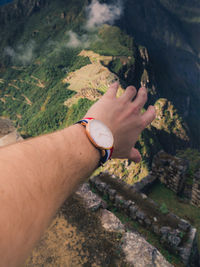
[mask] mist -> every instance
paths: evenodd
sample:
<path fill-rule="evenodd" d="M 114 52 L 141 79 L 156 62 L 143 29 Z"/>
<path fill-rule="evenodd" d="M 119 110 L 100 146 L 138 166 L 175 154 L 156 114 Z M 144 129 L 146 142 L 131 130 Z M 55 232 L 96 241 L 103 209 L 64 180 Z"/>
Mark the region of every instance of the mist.
<path fill-rule="evenodd" d="M 69 40 L 66 45 L 67 47 L 72 48 L 82 47 L 86 48 L 89 47 L 90 42 L 87 34 L 79 35 L 74 32 L 70 30 L 66 34 L 69 39 Z"/>
<path fill-rule="evenodd" d="M 34 52 L 36 44 L 34 44 L 36 43 L 32 40 L 25 45 L 18 45 L 16 49 L 14 49 L 11 47 L 6 47 L 4 50 L 4 54 L 10 57 L 13 63 L 25 65 L 29 64 L 33 59 L 34 57 Z"/>
<path fill-rule="evenodd" d="M 90 5 L 86 8 L 87 19 L 86 28 L 87 30 L 91 30 L 104 24 L 107 23 L 112 25 L 116 20 L 120 18 L 120 17 L 123 13 L 123 5 L 121 0 L 116 1 L 116 3 L 114 4 L 108 4 L 102 3 L 102 4 L 97 0 L 93 0 Z"/>

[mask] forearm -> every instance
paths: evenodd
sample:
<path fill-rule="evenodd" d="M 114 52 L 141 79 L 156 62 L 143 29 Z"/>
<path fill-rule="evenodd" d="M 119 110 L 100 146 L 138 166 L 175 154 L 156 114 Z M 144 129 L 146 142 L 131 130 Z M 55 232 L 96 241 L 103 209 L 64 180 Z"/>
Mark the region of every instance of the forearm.
<path fill-rule="evenodd" d="M 41 236 L 53 216 L 64 201 L 75 189 L 78 184 L 92 173 L 98 165 L 100 158 L 100 154 L 96 148 L 92 145 L 86 135 L 85 130 L 81 125 L 75 125 L 62 131 L 30 140 L 0 149 L 0 211 L 0 266 L 4 267 L 19 266 L 27 256 L 31 249 Z M 134 147 L 142 130 L 150 124 L 155 117 L 155 109 L 150 105 L 146 111 L 142 113 L 142 109 L 147 100 L 147 93 L 145 88 L 142 88 L 137 92 L 133 86 L 129 86 L 123 95 L 117 98 L 118 83 L 114 83 L 100 100 L 95 103 L 87 112 L 86 117 L 94 118 L 99 120 L 109 127 L 114 137 L 114 150 L 113 157 L 124 158 L 138 162 L 141 158 L 140 153 Z"/>
<path fill-rule="evenodd" d="M 35 243 L 40 238 L 41 234 L 48 225 L 52 217 L 63 202 L 75 189 L 78 184 L 92 173 L 97 166 L 100 157 L 99 152 L 95 149 L 86 136 L 84 128 L 79 125 L 75 125 L 64 130 L 48 135 L 29 140 L 12 146 L 0 149 L 0 167 L 1 175 L 0 179 L 1 187 L 1 216 L 0 220 L 1 238 L 0 248 L 1 254 L 1 266 L 16 266 L 16 263 L 21 263 L 25 258 Z"/>

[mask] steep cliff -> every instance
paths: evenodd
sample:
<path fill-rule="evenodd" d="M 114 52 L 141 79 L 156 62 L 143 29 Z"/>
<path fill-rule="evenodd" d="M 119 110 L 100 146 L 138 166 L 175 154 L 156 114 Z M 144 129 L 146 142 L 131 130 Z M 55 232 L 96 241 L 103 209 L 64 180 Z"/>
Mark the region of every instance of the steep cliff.
<path fill-rule="evenodd" d="M 154 71 L 157 84 L 157 96 L 165 98 L 173 102 L 177 109 L 182 115 L 189 126 L 192 136 L 192 145 L 199 148 L 200 142 L 200 123 L 199 119 L 200 111 L 199 107 L 200 103 L 199 93 L 200 89 L 199 63 L 200 43 L 200 4 L 198 0 L 186 1 L 156 0 L 150 1 L 146 0 L 142 1 L 136 0 L 137 1 L 126 0 L 124 8 L 124 16 L 118 21 L 118 25 L 128 33 L 133 36 L 137 42 L 147 47 L 149 52 Z"/>

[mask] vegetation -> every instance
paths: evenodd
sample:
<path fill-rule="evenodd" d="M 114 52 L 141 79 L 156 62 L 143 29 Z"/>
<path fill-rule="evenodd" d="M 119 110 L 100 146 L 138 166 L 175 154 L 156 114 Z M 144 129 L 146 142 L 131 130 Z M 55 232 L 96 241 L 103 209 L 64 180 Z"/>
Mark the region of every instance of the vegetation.
<path fill-rule="evenodd" d="M 165 203 L 162 203 L 160 207 L 160 211 L 164 214 L 167 214 L 169 212 L 167 207 Z"/>
<path fill-rule="evenodd" d="M 200 247 L 200 210 L 199 208 L 186 203 L 173 192 L 165 187 L 165 186 L 159 183 L 158 184 L 154 186 L 148 196 L 158 203 L 162 205 L 162 203 L 165 203 L 166 208 L 170 211 L 177 215 L 181 218 L 183 218 L 189 221 L 193 226 L 197 228 L 198 232 L 198 239 L 199 249 Z"/>
<path fill-rule="evenodd" d="M 33 136 L 58 129 L 64 123 L 68 109 L 63 105 L 66 100 L 76 93 L 68 89 L 68 85 L 64 85 L 61 80 L 66 75 L 66 71 L 73 71 L 89 63 L 90 62 L 88 58 L 78 56 L 80 50 L 74 49 L 68 49 L 66 48 L 60 51 L 50 54 L 46 59 L 42 58 L 42 63 L 38 65 L 33 63 L 21 70 L 8 69 L 4 77 L 2 76 L 4 83 L 0 85 L 2 89 L 0 93 L 0 97 L 5 99 L 5 102 L 1 107 L 2 114 L 7 116 L 14 120 L 24 136 Z"/>
<path fill-rule="evenodd" d="M 87 111 L 94 102 L 94 101 L 89 100 L 86 98 L 80 98 L 78 101 L 78 103 L 73 105 L 68 111 L 66 116 L 66 120 L 67 126 L 75 123 L 81 119 L 82 118 L 83 118 Z"/>
<path fill-rule="evenodd" d="M 105 26 L 101 28 L 98 33 L 99 39 L 90 46 L 90 49 L 101 55 L 110 56 L 134 56 L 136 47 L 135 49 L 133 38 L 129 36 L 124 33 L 117 27 L 110 26 L 108 25 L 103 25 Z"/>
<path fill-rule="evenodd" d="M 177 156 L 184 159 L 188 161 L 189 165 L 189 170 L 191 174 L 194 174 L 198 169 L 199 171 L 200 165 L 200 151 L 199 151 L 195 149 L 187 148 L 189 149 L 182 150 L 178 150 L 177 152 Z"/>

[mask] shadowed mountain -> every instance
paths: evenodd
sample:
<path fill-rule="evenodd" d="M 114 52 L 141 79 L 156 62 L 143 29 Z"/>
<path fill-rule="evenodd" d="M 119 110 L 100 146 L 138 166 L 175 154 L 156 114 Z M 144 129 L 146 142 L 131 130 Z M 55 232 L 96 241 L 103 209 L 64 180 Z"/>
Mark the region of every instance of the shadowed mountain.
<path fill-rule="evenodd" d="M 172 101 L 187 122 L 193 136 L 192 141 L 193 146 L 199 147 L 200 143 L 200 122 L 199 118 L 200 112 L 200 73 L 200 2 L 196 0 L 188 1 L 156 0 L 150 1 L 146 0 L 142 1 L 136 0 L 135 1 L 127 0 L 125 4 L 124 16 L 118 21 L 118 25 L 129 34 L 133 36 L 137 42 L 147 47 L 153 68 L 157 86 L 157 96 L 164 97 Z"/>

